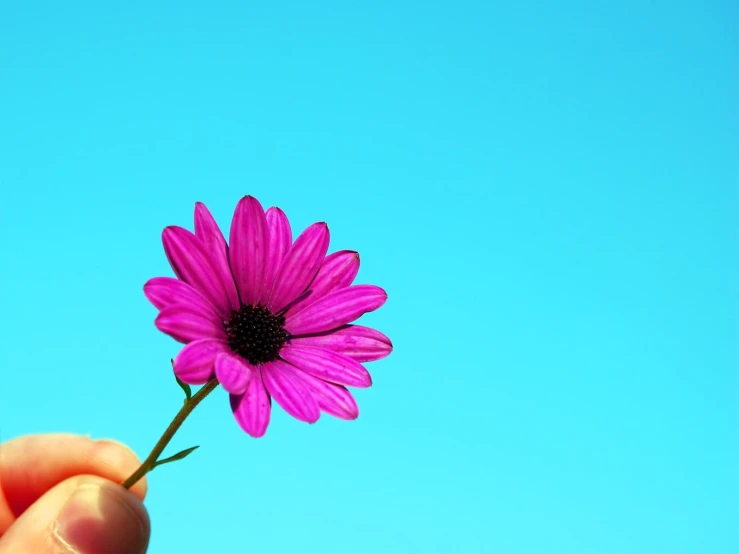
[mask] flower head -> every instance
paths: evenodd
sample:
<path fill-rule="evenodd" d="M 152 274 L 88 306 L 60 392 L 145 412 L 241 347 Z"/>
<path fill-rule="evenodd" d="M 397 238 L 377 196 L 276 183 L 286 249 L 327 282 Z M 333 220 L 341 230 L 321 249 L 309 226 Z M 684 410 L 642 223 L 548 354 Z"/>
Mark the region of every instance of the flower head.
<path fill-rule="evenodd" d="M 357 404 L 346 387 L 369 387 L 372 379 L 362 363 L 386 357 L 393 350 L 389 338 L 375 330 L 350 323 L 383 305 L 388 295 L 375 285 L 351 285 L 359 269 L 359 255 L 353 251 L 339 251 L 328 255 L 329 233 L 326 223 L 314 223 L 293 241 L 289 220 L 279 208 L 271 207 L 265 212 L 256 198 L 247 195 L 238 203 L 232 220 L 229 245 L 208 209 L 201 202 L 195 205 L 195 233 L 180 227 L 167 227 L 162 234 L 167 258 L 177 278 L 155 277 L 144 285 L 145 296 L 160 312 L 155 322 L 158 329 L 186 345 L 174 360 L 175 375 L 185 383 L 199 385 L 216 378 L 229 393 L 235 420 L 250 436 L 263 437 L 269 424 L 272 398 L 291 416 L 311 424 L 319 419 L 321 411 L 345 420 L 358 417 Z"/>

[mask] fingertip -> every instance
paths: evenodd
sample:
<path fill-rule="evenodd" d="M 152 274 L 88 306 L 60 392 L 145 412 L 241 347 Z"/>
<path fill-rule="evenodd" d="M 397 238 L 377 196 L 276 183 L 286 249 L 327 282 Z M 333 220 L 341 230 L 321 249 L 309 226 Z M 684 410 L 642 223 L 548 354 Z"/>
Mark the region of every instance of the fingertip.
<path fill-rule="evenodd" d="M 81 484 L 72 493 L 62 507 L 52 527 L 53 536 L 59 544 L 70 552 L 78 552 L 82 554 L 91 554 L 144 553 L 148 544 L 150 532 L 150 519 L 138 496 L 118 486 L 96 480 Z"/>
<path fill-rule="evenodd" d="M 94 441 L 93 453 L 92 456 L 94 462 L 107 465 L 121 472 L 125 473 L 127 477 L 139 468 L 141 461 L 134 451 L 127 445 L 114 439 L 105 438 Z M 143 501 L 147 492 L 148 488 L 147 482 L 145 476 L 129 489 Z"/>
<path fill-rule="evenodd" d="M 139 458 L 126 446 L 111 440 L 96 441 L 84 436 L 63 433 L 54 434 L 28 435 L 16 438 L 2 445 L 2 454 L 0 458 L 0 500 L 0 528 L 1 536 L 12 522 L 41 496 L 58 484 L 74 476 L 88 474 L 99 476 L 115 483 L 121 483 L 140 466 Z M 146 493 L 146 482 L 140 481 L 131 491 L 143 500 Z"/>
<path fill-rule="evenodd" d="M 150 521 L 146 510 L 139 497 L 121 486 L 106 479 L 95 475 L 78 475 L 65 480 L 48 490 L 23 512 L 3 534 L 0 540 L 0 552 L 12 554 L 26 552 L 56 554 L 68 553 L 81 554 L 144 554 L 149 541 Z"/>

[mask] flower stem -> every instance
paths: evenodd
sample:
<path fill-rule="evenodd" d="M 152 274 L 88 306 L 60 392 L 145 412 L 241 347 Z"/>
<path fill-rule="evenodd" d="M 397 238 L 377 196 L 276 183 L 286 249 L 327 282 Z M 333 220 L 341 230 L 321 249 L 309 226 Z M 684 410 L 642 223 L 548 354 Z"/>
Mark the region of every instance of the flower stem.
<path fill-rule="evenodd" d="M 163 451 L 185 420 L 198 404 L 211 392 L 216 388 L 219 383 L 215 378 L 207 383 L 195 394 L 185 402 L 183 406 L 174 418 L 141 466 L 127 479 L 122 484 L 123 488 L 129 489 L 145 475 L 154 468 L 159 457 Z"/>

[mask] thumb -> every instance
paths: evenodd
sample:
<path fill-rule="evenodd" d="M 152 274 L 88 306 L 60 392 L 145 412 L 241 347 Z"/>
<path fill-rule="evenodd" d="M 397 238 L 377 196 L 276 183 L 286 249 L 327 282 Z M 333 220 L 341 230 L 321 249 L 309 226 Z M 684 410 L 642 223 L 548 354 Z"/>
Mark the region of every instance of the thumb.
<path fill-rule="evenodd" d="M 10 527 L 0 540 L 0 554 L 16 554 L 22 552 L 45 554 L 144 554 L 149 541 L 150 525 L 147 513 L 141 501 L 133 494 L 119 485 L 95 476 L 78 476 L 60 483 L 48 491 L 22 514 Z"/>

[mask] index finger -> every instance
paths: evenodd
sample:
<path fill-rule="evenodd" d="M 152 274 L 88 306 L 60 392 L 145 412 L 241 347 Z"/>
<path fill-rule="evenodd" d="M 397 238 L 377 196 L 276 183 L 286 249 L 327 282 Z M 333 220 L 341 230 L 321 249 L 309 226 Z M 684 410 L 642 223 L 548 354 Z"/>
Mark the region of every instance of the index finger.
<path fill-rule="evenodd" d="M 140 462 L 135 454 L 127 447 L 114 441 L 98 440 L 71 434 L 47 434 L 20 437 L 0 446 L 0 536 L 2 536 L 15 519 L 47 491 L 68 478 L 81 474 L 95 475 L 117 483 L 121 482 L 139 467 Z M 130 489 L 142 500 L 146 493 L 146 483 L 143 479 Z"/>

